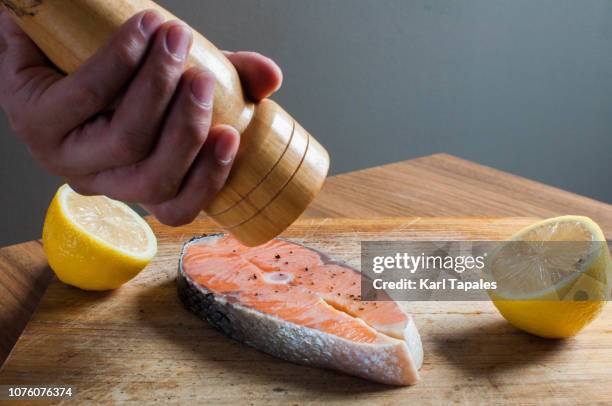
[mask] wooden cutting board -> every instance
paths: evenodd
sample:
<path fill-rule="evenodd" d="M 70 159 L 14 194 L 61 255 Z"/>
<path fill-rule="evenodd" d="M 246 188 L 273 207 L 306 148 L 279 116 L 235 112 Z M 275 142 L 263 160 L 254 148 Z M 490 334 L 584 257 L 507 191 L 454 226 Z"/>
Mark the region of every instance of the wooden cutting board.
<path fill-rule="evenodd" d="M 612 311 L 608 308 L 599 319 L 577 337 L 563 341 L 545 340 L 525 334 L 509 326 L 489 302 L 408 302 L 401 304 L 414 316 L 423 341 L 425 356 L 420 382 L 412 387 L 397 388 L 374 383 L 330 371 L 296 365 L 279 360 L 227 338 L 184 309 L 177 298 L 175 282 L 178 254 L 182 243 L 194 235 L 215 231 L 208 221 L 200 221 L 188 227 L 171 229 L 155 224 L 159 240 L 159 253 L 155 261 L 134 280 L 117 291 L 106 293 L 88 293 L 64 285 L 56 280 L 52 282 L 35 314 L 0 372 L 0 384 L 75 385 L 76 399 L 84 403 L 126 401 L 153 403 L 301 404 L 326 402 L 370 405 L 374 404 L 474 402 L 571 403 L 612 400 Z M 303 220 L 294 225 L 285 235 L 326 251 L 355 265 L 359 265 L 359 242 L 363 239 L 459 239 L 503 239 L 535 220 L 526 218 L 399 218 L 363 220 L 329 219 Z"/>

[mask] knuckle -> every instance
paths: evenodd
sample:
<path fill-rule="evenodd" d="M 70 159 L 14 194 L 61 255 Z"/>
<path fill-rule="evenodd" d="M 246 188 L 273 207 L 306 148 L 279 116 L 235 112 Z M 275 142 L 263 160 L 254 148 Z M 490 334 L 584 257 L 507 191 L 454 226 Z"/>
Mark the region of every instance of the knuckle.
<path fill-rule="evenodd" d="M 49 154 L 43 153 L 37 152 L 39 153 L 32 152 L 32 156 L 39 162 L 41 166 L 47 170 L 50 173 L 56 176 L 66 177 L 72 174 L 70 170 L 54 160 Z"/>
<path fill-rule="evenodd" d="M 185 120 L 183 124 L 184 128 L 181 132 L 184 137 L 191 143 L 199 145 L 203 145 L 208 137 L 209 130 L 210 126 L 210 117 L 202 117 L 195 115 L 197 116 L 192 116 Z"/>
<path fill-rule="evenodd" d="M 112 148 L 115 158 L 119 164 L 125 165 L 138 163 L 148 156 L 149 149 L 145 140 L 149 139 L 149 135 L 133 130 L 128 130 L 126 131 L 120 132 L 115 135 Z"/>
<path fill-rule="evenodd" d="M 188 123 L 193 127 L 200 129 L 204 128 L 208 129 L 212 124 L 212 106 L 205 106 L 198 102 L 193 101 L 190 108 L 185 109 L 186 113 L 188 116 Z"/>
<path fill-rule="evenodd" d="M 32 155 L 48 169 L 48 167 L 42 159 L 48 155 L 49 150 L 56 148 L 58 145 L 55 139 L 57 138 L 54 134 L 50 133 L 48 127 L 31 118 L 33 117 L 24 109 L 17 106 L 6 106 L 5 111 L 7 120 L 12 132 L 22 140 Z"/>
<path fill-rule="evenodd" d="M 4 108 L 9 125 L 14 132 L 27 140 L 27 136 L 26 135 L 29 131 L 29 125 L 27 120 L 22 120 L 23 113 L 18 109 L 12 108 L 12 106 L 8 106 Z"/>
<path fill-rule="evenodd" d="M 67 178 L 74 174 L 71 168 L 61 161 L 61 158 L 58 159 L 59 151 L 46 145 L 27 145 L 28 150 L 33 159 L 44 169 L 51 174 L 57 176 Z"/>
<path fill-rule="evenodd" d="M 143 47 L 143 40 L 136 35 L 132 34 L 115 42 L 112 47 L 112 52 L 114 57 L 119 64 L 129 69 L 134 69 L 139 65 Z"/>
<path fill-rule="evenodd" d="M 132 192 L 139 203 L 150 205 L 154 205 L 169 204 L 176 196 L 180 187 L 181 179 L 176 179 L 158 168 L 154 168 L 147 162 L 135 166 L 134 173 L 135 177 L 132 186 Z"/>
<path fill-rule="evenodd" d="M 85 109 L 89 111 L 96 111 L 101 109 L 105 107 L 106 103 L 105 97 L 102 92 L 98 89 L 94 87 L 88 86 L 85 86 L 77 88 L 75 96 L 75 106 Z"/>
<path fill-rule="evenodd" d="M 177 71 L 168 66 L 164 65 L 164 66 L 157 70 L 155 72 L 150 79 L 149 83 L 149 87 L 151 91 L 154 95 L 165 95 L 170 94 L 174 92 L 176 86 L 177 76 Z"/>
<path fill-rule="evenodd" d="M 205 110 L 195 102 L 193 102 L 181 109 L 179 120 L 180 132 L 185 135 L 190 142 L 194 142 L 198 144 L 204 143 L 208 137 L 212 124 L 212 115 L 210 110 Z"/>
<path fill-rule="evenodd" d="M 37 150 L 41 147 L 42 142 L 45 138 L 41 131 L 37 132 L 33 126 L 32 120 L 28 120 L 26 116 L 22 110 L 13 108 L 8 108 L 6 111 L 8 122 L 13 132 L 19 136 L 26 144 L 30 149 Z"/>
<path fill-rule="evenodd" d="M 186 225 L 192 222 L 197 217 L 197 213 L 191 213 L 187 211 L 178 209 L 169 205 L 162 208 L 155 214 L 158 220 L 164 224 L 173 227 L 178 227 Z"/>
<path fill-rule="evenodd" d="M 167 181 L 161 181 L 157 179 L 150 178 L 141 183 L 141 189 L 140 194 L 144 202 L 148 204 L 159 204 L 170 201 L 172 199 L 176 196 L 178 189 L 178 185 L 172 183 Z"/>

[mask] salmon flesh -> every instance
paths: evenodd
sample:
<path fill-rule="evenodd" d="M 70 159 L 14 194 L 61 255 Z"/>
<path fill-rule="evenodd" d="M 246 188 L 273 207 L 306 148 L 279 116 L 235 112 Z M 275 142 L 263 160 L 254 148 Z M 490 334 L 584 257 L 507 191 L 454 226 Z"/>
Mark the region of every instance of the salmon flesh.
<path fill-rule="evenodd" d="M 232 237 L 224 235 L 212 235 L 195 239 L 185 244 L 180 255 L 178 279 L 179 296 L 188 308 L 230 337 L 272 355 L 295 363 L 331 369 L 385 384 L 404 385 L 414 384 L 418 379 L 418 370 L 422 364 L 423 354 L 420 338 L 412 317 L 405 313 L 394 301 L 361 302 L 361 275 L 358 271 L 316 250 L 281 239 L 276 239 L 256 248 L 245 247 Z"/>

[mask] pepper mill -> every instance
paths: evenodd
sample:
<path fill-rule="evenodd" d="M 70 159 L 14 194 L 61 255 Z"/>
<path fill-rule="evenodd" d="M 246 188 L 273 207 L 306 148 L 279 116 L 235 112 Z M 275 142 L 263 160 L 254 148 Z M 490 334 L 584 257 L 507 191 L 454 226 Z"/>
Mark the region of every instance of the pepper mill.
<path fill-rule="evenodd" d="M 279 105 L 267 99 L 255 104 L 246 99 L 236 70 L 227 58 L 203 36 L 194 30 L 193 44 L 187 65 L 201 67 L 212 72 L 216 80 L 212 124 L 229 124 L 241 132 L 241 144 L 227 183 L 204 210 L 211 218 L 245 245 L 254 246 L 264 243 L 278 235 L 299 217 L 321 189 L 329 169 L 329 156 L 325 149 Z M 138 12 L 149 9 L 157 10 L 168 20 L 177 18 L 151 0 L 0 0 L 5 9 L 9 11 L 17 23 L 59 69 L 66 73 L 71 73 L 103 46 L 122 24 Z"/>

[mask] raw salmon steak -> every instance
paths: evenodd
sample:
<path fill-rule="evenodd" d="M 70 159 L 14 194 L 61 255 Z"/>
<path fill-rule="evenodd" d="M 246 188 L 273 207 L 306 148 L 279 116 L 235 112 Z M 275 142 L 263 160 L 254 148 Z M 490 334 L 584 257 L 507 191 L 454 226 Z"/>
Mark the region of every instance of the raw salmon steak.
<path fill-rule="evenodd" d="M 277 239 L 256 248 L 245 247 L 232 237 L 223 235 L 213 235 L 192 240 L 183 247 L 180 258 L 178 282 L 180 297 L 189 309 L 232 338 L 277 357 L 296 363 L 332 369 L 381 383 L 400 385 L 414 384 L 418 379 L 418 370 L 422 363 L 423 353 L 419 334 L 412 318 L 393 301 L 361 302 L 361 275 L 357 270 L 331 259 L 323 253 L 289 241 Z"/>

